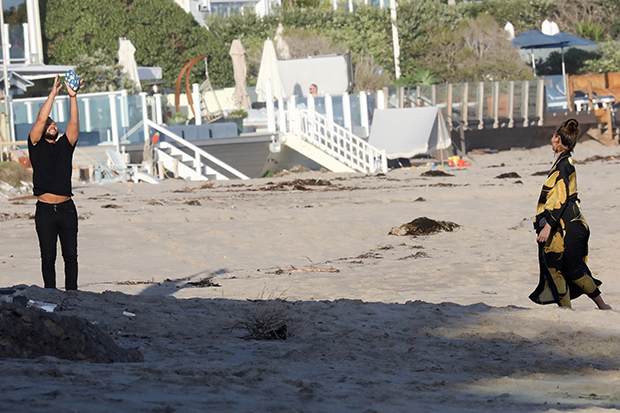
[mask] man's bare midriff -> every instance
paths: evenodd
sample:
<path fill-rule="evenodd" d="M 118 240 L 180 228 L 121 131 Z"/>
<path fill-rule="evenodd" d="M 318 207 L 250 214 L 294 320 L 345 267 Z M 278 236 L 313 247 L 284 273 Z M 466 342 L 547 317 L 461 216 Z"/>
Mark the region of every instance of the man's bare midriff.
<path fill-rule="evenodd" d="M 45 193 L 37 197 L 38 201 L 45 203 L 52 204 L 59 204 L 63 202 L 67 201 L 72 198 L 66 196 L 58 195 L 50 193 Z"/>

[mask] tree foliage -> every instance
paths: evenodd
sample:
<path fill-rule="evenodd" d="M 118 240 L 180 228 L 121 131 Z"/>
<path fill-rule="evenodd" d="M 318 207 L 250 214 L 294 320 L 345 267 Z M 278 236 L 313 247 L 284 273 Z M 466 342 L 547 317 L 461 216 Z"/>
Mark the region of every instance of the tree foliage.
<path fill-rule="evenodd" d="M 183 66 L 193 58 L 203 54 L 209 54 L 211 60 L 226 59 L 225 46 L 196 22 L 190 14 L 186 13 L 175 3 L 163 0 L 43 0 L 45 41 L 47 51 L 46 62 L 52 64 L 71 64 L 77 56 L 92 54 L 99 50 L 109 58 L 116 62 L 119 45 L 118 37 L 124 36 L 132 41 L 136 49 L 135 58 L 139 66 L 158 66 L 162 68 L 163 78 L 172 87 Z M 204 81 L 205 66 L 202 61 L 197 63 L 191 74 L 191 83 Z M 221 86 L 227 85 L 232 77 L 232 73 L 229 78 L 223 77 Z M 232 68 L 232 62 L 222 72 Z"/>
<path fill-rule="evenodd" d="M 517 32 L 538 28 L 540 28 L 543 20 L 550 17 L 556 8 L 556 2 L 551 0 L 488 0 L 480 2 L 475 2 L 465 10 L 467 18 L 474 18 L 486 14 L 492 16 L 503 27 L 507 22 L 511 22 L 514 26 Z"/>
<path fill-rule="evenodd" d="M 17 8 L 15 6 L 11 6 L 8 10 L 3 10 L 4 16 L 4 20 L 5 24 L 16 26 L 27 22 L 27 13 L 26 2 L 20 4 Z"/>
<path fill-rule="evenodd" d="M 118 52 L 118 42 L 117 37 L 125 34 L 127 25 L 127 16 L 126 7 L 122 2 L 107 0 L 49 0 L 43 1 L 45 18 L 43 25 L 47 54 L 46 64 L 70 64 L 78 56 L 92 53 L 97 50 L 101 50 L 107 55 L 112 57 Z"/>
<path fill-rule="evenodd" d="M 279 22 L 284 25 L 284 37 L 299 49 L 297 54 L 345 52 L 350 53 L 354 64 L 365 73 L 355 79 L 376 87 L 385 83 L 386 76 L 394 80 L 394 61 L 390 9 L 358 5 L 352 14 L 341 8 L 334 10 L 326 1 L 308 0 L 283 1 L 283 7 L 262 19 L 250 12 L 226 18 L 215 17 L 208 21 L 209 28 L 200 25 L 175 2 L 166 0 L 40 0 L 43 22 L 46 62 L 53 64 L 71 64 L 78 56 L 93 55 L 99 51 L 113 62 L 117 61 L 118 37 L 124 36 L 134 43 L 136 60 L 139 66 L 160 66 L 168 87 L 173 87 L 183 66 L 197 56 L 208 54 L 208 69 L 212 84 L 215 88 L 234 86 L 232 61 L 228 53 L 233 39 L 239 38 L 245 47 L 248 64 L 248 84 L 253 85 L 257 74 L 264 41 L 275 36 Z M 517 56 L 516 51 L 504 37 L 503 27 L 509 20 L 518 32 L 539 27 L 544 19 L 556 19 L 563 30 L 600 39 L 601 31 L 614 38 L 620 35 L 620 0 L 488 0 L 450 5 L 444 0 L 410 0 L 399 2 L 396 22 L 399 34 L 401 82 L 468 81 L 491 79 L 521 79 L 530 75 L 526 65 Z M 204 79 L 205 66 L 201 59 L 190 74 L 190 83 L 201 83 Z"/>
<path fill-rule="evenodd" d="M 587 70 L 587 62 L 597 60 L 601 58 L 601 53 L 596 51 L 588 51 L 576 48 L 572 48 L 565 51 L 564 56 L 566 74 L 573 75 L 580 74 Z M 562 57 L 560 52 L 555 51 L 550 53 L 546 60 L 538 59 L 536 63 L 536 70 L 538 75 L 553 75 L 562 74 Z"/>
<path fill-rule="evenodd" d="M 119 64 L 116 63 L 99 48 L 95 53 L 79 55 L 74 60 L 76 67 L 76 71 L 80 76 L 82 80 L 84 92 L 89 93 L 113 91 L 118 89 L 118 82 L 122 68 Z"/>
<path fill-rule="evenodd" d="M 612 42 L 601 43 L 599 48 L 602 55 L 599 59 L 594 59 L 586 61 L 584 65 L 584 72 L 594 73 L 605 72 L 620 72 L 620 43 L 614 41 Z"/>

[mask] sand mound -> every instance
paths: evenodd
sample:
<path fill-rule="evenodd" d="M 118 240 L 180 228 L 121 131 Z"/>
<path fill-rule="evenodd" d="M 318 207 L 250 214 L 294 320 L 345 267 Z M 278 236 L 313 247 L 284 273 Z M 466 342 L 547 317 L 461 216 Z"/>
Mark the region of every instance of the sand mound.
<path fill-rule="evenodd" d="M 0 181 L 5 182 L 14 187 L 21 186 L 21 181 L 28 182 L 32 182 L 32 172 L 19 163 L 17 162 L 0 162 Z"/>
<path fill-rule="evenodd" d="M 420 235 L 430 235 L 438 233 L 442 231 L 446 231 L 450 232 L 460 227 L 458 224 L 448 221 L 436 221 L 426 217 L 419 217 L 408 223 L 404 224 L 399 227 L 395 227 L 390 230 L 389 235 L 398 235 L 400 236 L 411 235 L 415 236 Z"/>
<path fill-rule="evenodd" d="M 63 359 L 96 363 L 129 362 L 143 361 L 142 355 L 136 350 L 130 349 L 124 349 L 115 344 L 109 336 L 83 319 L 69 316 L 62 316 L 36 309 L 24 307 L 16 304 L 3 304 L 0 308 L 0 359 L 13 358 L 36 358 L 42 356 L 51 356 Z"/>

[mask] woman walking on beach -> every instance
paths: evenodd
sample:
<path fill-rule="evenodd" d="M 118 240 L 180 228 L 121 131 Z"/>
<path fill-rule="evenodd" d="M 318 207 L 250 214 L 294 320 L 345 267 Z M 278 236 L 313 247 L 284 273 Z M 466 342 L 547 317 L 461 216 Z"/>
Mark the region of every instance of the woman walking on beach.
<path fill-rule="evenodd" d="M 576 144 L 579 134 L 579 123 L 574 119 L 569 119 L 559 126 L 551 139 L 552 148 L 557 158 L 549 173 L 540 195 L 537 206 L 537 213 L 534 225 L 536 229 L 539 254 L 540 278 L 537 289 L 528 297 L 537 304 L 557 303 L 560 307 L 571 307 L 571 300 L 585 294 L 592 299 L 599 309 L 612 309 L 604 302 L 598 287 L 602 283 L 593 277 L 587 265 L 588 243 L 590 232 L 586 221 L 581 212 L 576 181 L 576 173 L 571 154 Z"/>

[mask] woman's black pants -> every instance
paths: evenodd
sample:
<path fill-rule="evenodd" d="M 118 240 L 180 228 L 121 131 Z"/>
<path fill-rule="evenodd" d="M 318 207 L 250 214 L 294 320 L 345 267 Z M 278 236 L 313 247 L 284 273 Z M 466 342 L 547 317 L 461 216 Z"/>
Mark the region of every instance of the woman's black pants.
<path fill-rule="evenodd" d="M 71 199 L 59 204 L 52 204 L 37 202 L 36 207 L 35 222 L 40 246 L 43 278 L 45 288 L 56 288 L 56 275 L 55 266 L 57 251 L 57 242 L 59 238 L 65 266 L 65 290 L 77 290 L 77 278 L 78 274 L 77 251 L 78 214 L 74 203 Z"/>

